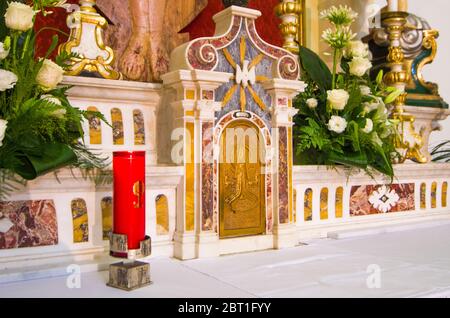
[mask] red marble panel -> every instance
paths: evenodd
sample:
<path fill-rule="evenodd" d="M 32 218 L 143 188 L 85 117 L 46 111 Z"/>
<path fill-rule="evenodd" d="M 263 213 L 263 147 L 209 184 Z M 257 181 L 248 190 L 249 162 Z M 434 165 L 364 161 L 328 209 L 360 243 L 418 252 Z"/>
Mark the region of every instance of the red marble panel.
<path fill-rule="evenodd" d="M 289 182 L 288 151 L 287 128 L 285 127 L 278 128 L 279 134 L 279 189 L 278 187 L 279 195 L 279 213 L 280 223 L 289 223 Z"/>
<path fill-rule="evenodd" d="M 239 32 L 241 27 L 241 23 L 242 19 L 239 17 L 234 17 L 233 23 L 230 32 L 222 37 L 218 38 L 208 39 L 200 39 L 190 44 L 187 54 L 187 58 L 192 68 L 202 70 L 213 70 L 216 65 L 218 61 L 217 49 L 220 49 L 227 46 L 229 44 L 235 39 Z"/>
<path fill-rule="evenodd" d="M 214 199 L 214 176 L 213 153 L 213 122 L 202 123 L 202 194 L 202 231 L 208 231 L 213 230 Z"/>
<path fill-rule="evenodd" d="M 384 212 L 380 209 L 380 205 L 377 209 L 375 204 L 371 203 L 370 199 L 374 192 L 378 191 L 384 186 L 380 185 L 375 185 L 353 186 L 351 190 L 350 205 L 350 215 L 355 216 L 368 215 L 384 213 L 403 212 L 415 210 L 415 191 L 414 184 L 400 184 L 386 185 L 387 191 L 396 195 L 396 199 L 392 201 L 392 204 L 388 211 Z M 384 200 L 388 200 L 387 196 Z M 381 202 L 383 202 L 383 198 L 381 198 Z"/>
<path fill-rule="evenodd" d="M 0 249 L 6 249 L 58 245 L 58 230 L 56 213 L 56 209 L 53 200 L 37 200 L 35 201 L 18 201 L 0 202 L 0 237 Z"/>

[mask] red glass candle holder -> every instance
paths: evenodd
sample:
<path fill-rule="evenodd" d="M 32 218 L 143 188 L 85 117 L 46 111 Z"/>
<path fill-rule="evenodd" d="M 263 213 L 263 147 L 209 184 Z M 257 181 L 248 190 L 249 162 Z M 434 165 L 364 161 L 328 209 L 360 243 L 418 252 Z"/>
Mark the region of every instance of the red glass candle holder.
<path fill-rule="evenodd" d="M 141 243 L 146 239 L 145 232 L 145 151 L 139 151 L 135 152 L 113 152 L 114 195 L 113 230 L 113 236 L 124 237 L 128 251 L 137 250 L 141 249 Z M 125 252 L 125 246 L 116 250 L 111 250 L 111 255 L 117 257 L 129 257 L 129 252 Z"/>

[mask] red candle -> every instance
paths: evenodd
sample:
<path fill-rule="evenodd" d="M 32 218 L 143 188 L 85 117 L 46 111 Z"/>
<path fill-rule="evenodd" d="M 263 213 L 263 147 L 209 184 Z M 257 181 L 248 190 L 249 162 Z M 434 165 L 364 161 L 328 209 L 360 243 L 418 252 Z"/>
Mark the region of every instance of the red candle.
<path fill-rule="evenodd" d="M 145 240 L 145 151 L 137 152 L 113 152 L 113 159 L 114 191 L 114 227 L 113 234 L 127 235 L 128 245 L 128 250 L 135 250 L 140 248 L 140 242 Z M 116 256 L 123 257 L 123 255 L 113 255 Z"/>

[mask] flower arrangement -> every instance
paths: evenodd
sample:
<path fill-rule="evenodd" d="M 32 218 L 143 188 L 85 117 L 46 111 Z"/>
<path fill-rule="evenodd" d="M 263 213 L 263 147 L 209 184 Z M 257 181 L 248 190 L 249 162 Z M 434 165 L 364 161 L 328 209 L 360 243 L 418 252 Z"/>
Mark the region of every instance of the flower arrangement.
<path fill-rule="evenodd" d="M 35 45 L 36 32 L 33 30 L 36 13 L 51 14 L 44 9 L 64 5 L 65 1 L 53 0 L 33 0 L 29 5 L 19 2 L 9 2 L 2 28 L 7 30 L 7 36 L 0 43 L 0 197 L 7 189 L 11 190 L 10 183 L 20 180 L 17 175 L 26 180 L 32 180 L 41 175 L 65 166 L 74 166 L 86 168 L 103 167 L 104 159 L 97 158 L 80 141 L 83 137 L 82 122 L 92 116 L 104 119 L 100 113 L 84 111 L 71 106 L 66 96 L 67 87 L 60 87 L 67 62 L 72 57 L 66 54 L 60 55 L 53 61 L 47 58 L 56 48 L 58 40 L 56 35 L 52 40 L 52 44 L 45 56 L 36 56 Z"/>
<path fill-rule="evenodd" d="M 389 119 L 386 104 L 392 103 L 401 93 L 394 88 L 383 86 L 383 73 L 379 72 L 377 79 L 372 81 L 368 74 L 372 66 L 370 59 L 368 46 L 360 41 L 354 41 L 355 35 L 351 30 L 351 26 L 358 14 L 346 6 L 333 7 L 321 13 L 321 18 L 329 21 L 332 27 L 324 31 L 322 38 L 329 45 L 333 52 L 333 67 L 331 71 L 315 52 L 301 47 L 300 57 L 304 75 L 308 86 L 305 92 L 299 95 L 294 104 L 300 111 L 295 118 L 294 139 L 298 164 L 339 165 L 366 170 L 370 174 L 374 169 L 392 178 L 394 174 L 392 162 L 398 156 L 394 144 L 397 133 L 395 122 Z"/>

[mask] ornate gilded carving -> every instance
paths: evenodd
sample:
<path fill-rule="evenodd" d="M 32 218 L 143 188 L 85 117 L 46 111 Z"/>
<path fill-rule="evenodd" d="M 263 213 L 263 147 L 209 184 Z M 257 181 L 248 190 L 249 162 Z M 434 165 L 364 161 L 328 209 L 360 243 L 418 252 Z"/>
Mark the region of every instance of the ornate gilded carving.
<path fill-rule="evenodd" d="M 428 158 L 423 154 L 421 149 L 424 145 L 423 132 L 417 132 L 414 125 L 415 119 L 413 115 L 405 113 L 404 108 L 407 96 L 406 90 L 406 86 L 409 80 L 409 75 L 404 69 L 404 54 L 401 45 L 401 39 L 403 31 L 407 22 L 408 13 L 404 12 L 386 12 L 382 14 L 382 24 L 385 28 L 390 42 L 389 53 L 387 57 L 391 70 L 386 74 L 384 79 L 387 84 L 395 87 L 403 92 L 396 100 L 393 104 L 394 108 L 392 113 L 392 117 L 399 122 L 398 130 L 399 134 L 396 140 L 396 146 L 402 157 L 401 161 L 402 163 L 409 159 L 421 163 L 428 163 Z"/>
<path fill-rule="evenodd" d="M 441 98 L 437 84 L 426 81 L 423 75 L 423 68 L 434 61 L 437 53 L 437 42 L 436 40 L 439 36 L 439 32 L 431 28 L 428 22 L 418 16 L 409 13 L 406 18 L 407 22 L 403 31 L 400 37 L 400 45 L 404 58 L 402 58 L 405 70 L 408 75 L 408 78 L 406 90 L 408 93 L 406 104 L 412 106 L 448 108 L 448 104 Z M 375 73 L 381 68 L 385 68 L 386 60 L 386 53 L 385 48 L 390 45 L 389 34 L 385 28 L 376 28 L 371 30 L 369 41 L 373 41 L 371 48 L 374 57 Z M 395 36 L 398 36 L 398 30 L 394 30 Z"/>
<path fill-rule="evenodd" d="M 78 56 L 71 59 L 70 68 L 65 74 L 75 76 L 85 72 L 96 73 L 107 79 L 113 79 L 115 80 L 123 78 L 120 72 L 115 71 L 112 67 L 115 57 L 113 50 L 104 44 L 103 39 L 103 33 L 108 24 L 107 20 L 98 13 L 95 8 L 96 0 L 79 0 L 81 6 L 80 10 L 74 12 L 68 16 L 67 23 L 71 31 L 68 41 L 59 47 L 59 52 L 76 53 Z"/>
<path fill-rule="evenodd" d="M 417 70 L 417 78 L 419 82 L 422 86 L 426 88 L 434 95 L 439 95 L 438 90 L 438 86 L 437 84 L 425 81 L 422 71 L 425 65 L 430 64 L 434 61 L 437 53 L 437 44 L 436 40 L 440 33 L 436 30 L 423 30 L 424 35 L 423 44 L 423 48 L 430 51 L 430 54 L 418 63 Z"/>
<path fill-rule="evenodd" d="M 282 19 L 282 23 L 280 25 L 280 30 L 284 39 L 283 49 L 284 48 L 295 54 L 298 54 L 299 50 L 299 45 L 303 45 L 303 0 L 281 0 L 275 9 L 276 14 Z"/>
<path fill-rule="evenodd" d="M 220 237 L 228 237 L 259 234 L 265 233 L 265 176 L 262 170 L 264 166 L 261 162 L 259 143 L 261 137 L 258 137 L 257 145 L 253 144 L 250 140 L 244 141 L 245 147 L 239 142 L 228 142 L 235 139 L 233 134 L 239 130 L 246 135 L 252 135 L 259 136 L 259 129 L 248 121 L 238 120 L 226 127 L 221 139 L 221 145 L 222 161 L 219 168 L 220 188 Z M 251 153 L 257 151 L 256 162 L 254 162 L 255 156 Z M 232 134 L 231 137 L 226 134 Z"/>

